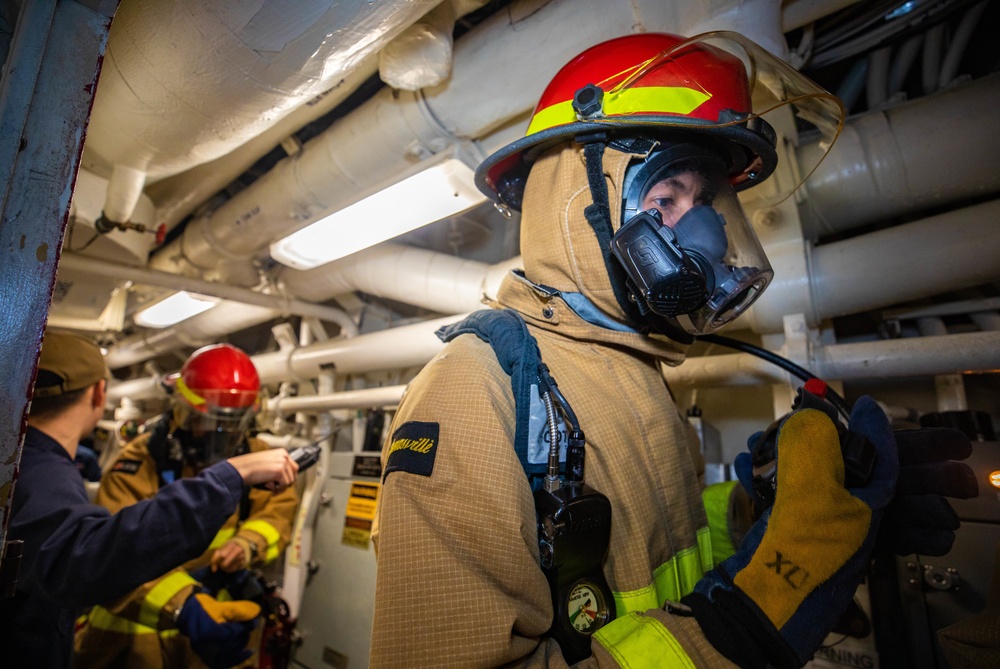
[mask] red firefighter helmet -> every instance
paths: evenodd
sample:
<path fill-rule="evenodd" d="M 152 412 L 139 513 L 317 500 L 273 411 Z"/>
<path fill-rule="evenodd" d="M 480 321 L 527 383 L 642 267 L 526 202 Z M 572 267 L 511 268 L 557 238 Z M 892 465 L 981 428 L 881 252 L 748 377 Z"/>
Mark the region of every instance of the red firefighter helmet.
<path fill-rule="evenodd" d="M 224 416 L 243 412 L 255 406 L 260 390 L 260 380 L 256 369 L 248 355 L 238 348 L 228 344 L 216 344 L 201 348 L 189 356 L 178 374 L 168 377 L 167 383 L 173 387 L 180 398 L 196 411 L 204 414 Z"/>
<path fill-rule="evenodd" d="M 227 344 L 217 344 L 201 348 L 190 355 L 179 372 L 168 376 L 163 383 L 173 394 L 175 420 L 180 428 L 189 431 L 201 447 L 199 457 L 203 465 L 234 455 L 252 421 L 258 407 L 260 380 L 256 369 L 248 355 L 237 347 Z"/>
<path fill-rule="evenodd" d="M 775 201 L 787 196 L 816 166 L 840 131 L 845 113 L 839 100 L 751 41 L 735 33 L 720 31 L 687 38 L 664 33 L 639 33 L 613 39 L 587 49 L 563 67 L 546 88 L 533 113 L 525 137 L 497 151 L 479 166 L 475 183 L 488 197 L 517 210 L 530 164 L 547 148 L 572 138 L 584 142 L 684 132 L 714 137 L 730 156 L 729 173 L 733 187 L 740 191 L 763 181 L 776 169 L 775 132 L 765 117 L 785 106 L 791 106 L 801 130 L 818 130 L 821 137 L 819 154 L 799 158 L 812 163 L 800 166 L 801 179 L 775 194 Z"/>

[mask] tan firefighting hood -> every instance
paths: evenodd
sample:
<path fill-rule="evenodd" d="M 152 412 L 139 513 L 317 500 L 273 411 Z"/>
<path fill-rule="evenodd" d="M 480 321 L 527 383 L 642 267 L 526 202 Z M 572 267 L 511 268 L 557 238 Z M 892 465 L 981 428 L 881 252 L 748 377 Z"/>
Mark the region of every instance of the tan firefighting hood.
<path fill-rule="evenodd" d="M 658 334 L 646 335 L 624 330 L 639 326 L 630 322 L 616 299 L 597 237 L 583 212 L 592 202 L 583 147 L 575 143 L 566 143 L 543 154 L 533 165 L 525 190 L 522 210 L 520 243 L 525 277 L 532 283 L 566 293 L 580 293 L 602 313 L 626 328 L 616 329 L 587 324 L 579 319 L 562 316 L 539 318 L 538 313 L 548 313 L 541 304 L 551 300 L 511 274 L 505 278 L 498 293 L 498 303 L 518 310 L 533 324 L 546 329 L 555 329 L 574 338 L 625 346 L 662 359 L 668 364 L 677 365 L 683 361 L 687 347 Z M 605 152 L 603 162 L 610 203 L 613 230 L 621 226 L 621 187 L 627 165 L 636 156 L 609 148 Z M 570 311 L 564 306 L 559 312 Z"/>

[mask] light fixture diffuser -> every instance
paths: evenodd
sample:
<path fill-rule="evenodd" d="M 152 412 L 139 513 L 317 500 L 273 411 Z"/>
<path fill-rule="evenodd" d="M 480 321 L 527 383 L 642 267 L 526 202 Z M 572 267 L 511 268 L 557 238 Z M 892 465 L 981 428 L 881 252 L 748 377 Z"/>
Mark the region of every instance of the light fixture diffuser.
<path fill-rule="evenodd" d="M 460 158 L 435 156 L 409 176 L 319 220 L 270 245 L 271 256 L 280 263 L 296 269 L 305 270 L 333 261 L 415 229 L 459 213 L 484 202 L 486 198 L 474 185 L 473 172 Z"/>
<path fill-rule="evenodd" d="M 220 300 L 216 298 L 180 291 L 136 313 L 133 317 L 133 321 L 140 326 L 155 328 L 162 328 L 170 326 L 204 312 L 216 305 Z"/>

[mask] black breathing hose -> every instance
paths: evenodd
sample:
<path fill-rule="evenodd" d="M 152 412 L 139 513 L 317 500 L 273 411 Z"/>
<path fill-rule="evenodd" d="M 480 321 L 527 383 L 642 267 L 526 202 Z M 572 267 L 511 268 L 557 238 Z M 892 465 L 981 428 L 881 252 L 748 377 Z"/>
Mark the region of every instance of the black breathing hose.
<path fill-rule="evenodd" d="M 717 334 L 698 335 L 697 340 L 719 345 L 734 349 L 754 355 L 774 364 L 804 381 L 818 378 L 806 369 L 775 353 L 751 344 Z M 843 397 L 842 397 L 827 385 L 826 398 L 847 419 L 850 415 L 850 406 Z"/>

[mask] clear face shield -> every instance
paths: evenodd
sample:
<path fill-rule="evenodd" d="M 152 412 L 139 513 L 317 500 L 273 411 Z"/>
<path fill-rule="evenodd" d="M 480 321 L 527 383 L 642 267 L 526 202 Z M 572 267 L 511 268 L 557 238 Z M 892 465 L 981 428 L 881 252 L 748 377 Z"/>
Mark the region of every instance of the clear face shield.
<path fill-rule="evenodd" d="M 191 436 L 186 445 L 186 459 L 201 468 L 240 454 L 248 431 L 252 426 L 258 405 L 256 392 L 211 390 L 205 391 L 192 390 L 185 387 L 179 378 L 176 384 L 181 396 L 175 405 L 175 419 L 181 429 Z M 192 397 L 199 400 L 192 405 Z"/>
<path fill-rule="evenodd" d="M 793 135 L 814 137 L 813 151 L 795 153 L 796 163 L 783 181 L 776 176 L 752 192 L 771 206 L 787 198 L 813 171 L 831 147 L 843 124 L 844 111 L 839 99 L 740 34 L 714 31 L 689 39 L 646 60 L 614 82 L 603 82 L 602 115 L 612 116 L 619 133 L 631 123 L 637 126 L 634 136 L 651 138 L 647 153 L 627 169 L 624 183 L 622 225 L 612 238 L 612 252 L 627 272 L 630 290 L 643 315 L 651 313 L 691 335 L 710 334 L 738 317 L 763 293 L 774 274 L 735 194 L 763 182 L 774 171 L 773 127 L 787 127 L 789 116 L 794 120 Z M 671 109 L 675 114 L 644 113 L 644 109 Z M 684 109 L 714 110 L 685 115 Z"/>
<path fill-rule="evenodd" d="M 613 114 L 616 128 L 633 123 L 650 129 L 638 134 L 648 134 L 657 128 L 710 129 L 720 137 L 726 137 L 729 132 L 734 139 L 745 128 L 771 133 L 771 128 L 786 128 L 788 115 L 794 123 L 791 140 L 810 141 L 811 150 L 797 152 L 792 178 L 770 180 L 768 186 L 755 189 L 754 196 L 773 206 L 788 197 L 815 169 L 828 152 L 843 126 L 845 111 L 839 99 L 758 45 L 737 33 L 719 30 L 693 37 L 647 60 L 622 79 L 605 85 L 603 109 L 605 115 Z M 730 174 L 729 180 L 738 192 L 753 186 L 768 176 L 774 165 L 762 165 L 759 157 L 738 174 Z M 750 94 L 750 111 L 733 112 L 728 106 L 734 100 L 726 100 L 712 91 L 730 90 L 748 85 Z M 686 116 L 683 110 L 703 107 L 719 107 L 716 120 Z M 642 110 L 655 106 L 674 110 L 676 115 L 646 113 Z M 707 68 L 703 54 L 711 54 L 715 66 Z"/>
<path fill-rule="evenodd" d="M 639 159 L 627 169 L 624 183 L 623 224 L 612 236 L 612 252 L 627 273 L 629 290 L 644 316 L 651 312 L 691 335 L 707 334 L 719 329 L 743 313 L 763 292 L 773 277 L 773 272 L 755 233 L 744 215 L 722 158 L 697 145 L 680 143 L 658 151 L 656 147 L 643 159 Z"/>

